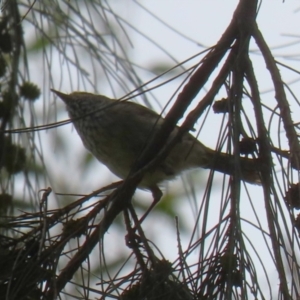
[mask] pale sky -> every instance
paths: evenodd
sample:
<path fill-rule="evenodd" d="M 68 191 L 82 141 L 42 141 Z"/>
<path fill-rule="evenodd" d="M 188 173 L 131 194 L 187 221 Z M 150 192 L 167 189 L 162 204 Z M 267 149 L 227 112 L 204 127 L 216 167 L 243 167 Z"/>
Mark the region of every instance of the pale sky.
<path fill-rule="evenodd" d="M 128 0 L 111 3 L 118 13 L 141 32 L 153 39 L 163 48 L 167 50 L 178 62 L 185 60 L 204 49 L 201 45 L 212 46 L 216 43 L 232 18 L 232 14 L 238 1 L 228 0 L 187 0 L 183 1 L 175 0 L 157 0 L 133 2 Z M 87 193 L 118 179 L 97 162 L 93 162 L 85 173 L 82 172 L 82 163 L 77 158 L 82 156 L 85 150 L 76 132 L 70 125 L 66 125 L 50 132 L 41 132 L 47 169 L 53 179 L 51 183 L 53 189 L 59 192 L 63 192 L 57 178 L 61 178 L 62 182 L 67 185 L 69 192 Z M 300 1 L 294 1 L 264 0 L 258 16 L 258 24 L 269 45 L 275 47 L 297 41 L 299 36 L 300 21 L 299 14 L 296 10 L 300 5 Z M 171 261 L 177 257 L 177 239 L 174 223 L 170 218 L 166 218 L 162 215 L 153 214 L 145 221 L 145 228 L 150 238 L 154 238 L 157 244 L 167 258 Z M 176 64 L 160 50 L 138 34 L 127 28 L 133 47 L 124 39 L 130 58 L 136 63 L 146 68 L 156 64 L 165 63 L 171 66 Z M 186 230 L 182 235 L 183 248 L 187 246 L 195 220 L 193 204 L 197 206 L 186 193 L 180 179 L 168 185 L 168 189 L 172 194 L 177 192 L 181 194 L 180 200 L 176 204 L 176 209 Z M 210 147 L 214 146 L 219 128 L 217 124 L 221 122 L 220 116 L 212 116 L 207 121 L 208 134 L 202 131 L 200 135 L 201 140 Z M 274 53 L 280 55 L 278 59 L 296 69 L 300 70 L 299 60 L 283 59 L 287 55 L 299 55 L 300 51 L 299 44 L 292 47 L 275 49 Z M 152 103 L 154 108 L 159 112 L 160 107 L 164 105 L 177 87 L 180 81 L 176 81 L 154 92 L 155 96 L 159 99 L 159 104 Z M 264 91 L 268 91 L 272 87 L 264 66 L 259 57 L 253 54 L 255 65 L 260 77 L 259 86 Z M 263 225 L 266 221 L 261 189 L 253 185 L 250 189 L 251 196 L 257 198 L 257 212 Z M 119 228 L 112 228 L 107 237 L 110 241 L 108 248 L 110 255 L 116 255 L 119 250 Z M 208 221 L 209 226 L 214 224 L 213 212 L 214 206 L 217 212 L 220 199 L 221 181 L 218 181 L 218 185 L 212 197 L 213 201 L 210 212 L 213 221 Z M 205 182 L 199 185 L 196 179 L 207 180 L 208 172 L 202 173 L 193 172 L 195 177 L 190 178 L 194 183 L 196 189 L 202 196 Z M 147 7 L 152 13 L 162 19 L 166 23 L 190 39 L 184 38 L 153 18 L 150 14 L 144 11 L 137 3 Z M 249 236 L 255 237 L 257 250 L 263 252 L 263 242 L 252 228 L 245 226 Z M 241 211 L 251 219 L 253 213 L 245 193 Z M 66 154 L 57 151 L 59 141 L 54 138 L 58 131 L 63 140 L 67 141 Z M 138 191 L 136 197 L 147 203 L 151 203 L 151 193 Z M 298 79 L 298 74 L 282 70 L 285 81 L 291 81 Z M 62 84 L 61 92 L 72 92 L 67 78 Z M 56 120 L 64 120 L 69 118 L 60 103 L 61 109 Z M 294 121 L 300 121 L 299 107 L 293 106 Z M 270 104 L 274 102 L 274 95 L 270 93 L 262 100 Z M 272 269 L 270 259 L 266 255 L 264 263 Z M 40 77 L 37 73 L 35 79 L 33 75 L 33 81 L 42 82 Z M 108 86 L 104 92 L 109 96 L 113 95 Z M 145 73 L 144 81 L 149 80 L 151 76 Z M 255 51 L 257 47 L 253 42 L 250 47 Z M 197 201 L 201 201 L 201 196 L 197 196 Z M 122 96 L 121 88 L 117 93 Z M 52 205 L 57 206 L 54 198 Z M 191 259 L 197 260 L 197 254 Z M 274 127 L 274 135 L 278 128 Z M 295 88 L 295 84 L 290 85 Z"/>

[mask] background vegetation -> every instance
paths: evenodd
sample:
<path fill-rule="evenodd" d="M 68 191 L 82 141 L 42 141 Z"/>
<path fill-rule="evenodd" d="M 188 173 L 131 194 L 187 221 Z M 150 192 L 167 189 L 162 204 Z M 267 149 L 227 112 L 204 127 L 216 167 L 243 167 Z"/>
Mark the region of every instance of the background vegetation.
<path fill-rule="evenodd" d="M 293 36 L 292 42 L 271 49 L 257 21 L 264 2 L 242 0 L 229 2 L 232 7 L 231 16 L 216 40 L 207 42 L 217 21 L 212 14 L 207 24 L 178 10 L 178 24 L 167 25 L 163 17 L 152 13 L 148 2 L 125 1 L 121 3 L 111 1 L 41 1 L 9 0 L 3 3 L 0 23 L 0 194 L 1 229 L 0 237 L 0 299 L 271 299 L 300 299 L 299 280 L 299 184 L 300 152 L 297 117 L 299 113 L 298 89 L 299 73 L 297 66 L 299 36 Z M 151 193 L 136 190 L 136 178 L 132 177 L 118 187 L 110 186 L 116 179 L 82 148 L 81 142 L 70 125 L 63 106 L 50 92 L 50 87 L 67 92 L 83 90 L 118 98 L 130 98 L 156 110 L 166 116 L 166 127 L 158 136 L 155 147 L 161 150 L 165 140 L 158 137 L 166 136 L 174 124 L 180 124 L 183 131 L 195 129 L 195 135 L 209 147 L 234 155 L 261 159 L 261 185 L 251 187 L 238 178 L 199 171 L 183 174 L 182 180 L 166 184 L 162 201 L 140 227 L 137 219 L 151 203 Z M 156 33 L 154 39 L 149 32 L 143 32 L 132 20 L 136 13 L 144 17 L 141 22 L 149 21 L 148 29 Z M 179 31 L 185 22 L 192 22 L 191 35 L 187 36 Z M 162 61 L 151 61 L 154 52 L 161 53 Z M 140 51 L 150 59 L 148 63 L 139 56 Z M 174 2 L 169 2 L 170 11 L 175 11 Z M 186 44 L 193 45 L 193 50 L 186 50 Z M 205 5 L 205 1 L 199 1 L 199 6 Z"/>

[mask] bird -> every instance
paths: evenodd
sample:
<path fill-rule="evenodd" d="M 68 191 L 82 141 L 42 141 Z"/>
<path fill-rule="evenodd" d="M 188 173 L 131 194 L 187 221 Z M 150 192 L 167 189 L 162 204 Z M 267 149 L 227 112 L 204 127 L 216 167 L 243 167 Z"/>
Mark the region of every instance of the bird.
<path fill-rule="evenodd" d="M 51 89 L 65 104 L 70 118 L 85 147 L 89 151 L 114 174 L 124 180 L 129 174 L 134 164 L 146 145 L 151 135 L 159 130 L 165 119 L 152 110 L 137 103 L 112 99 L 105 96 L 84 92 L 74 92 L 67 94 Z M 171 180 L 186 170 L 198 168 L 211 169 L 232 176 L 238 169 L 241 180 L 253 184 L 261 184 L 258 159 L 239 157 L 237 167 L 235 156 L 208 148 L 190 133 L 185 133 L 181 139 L 170 151 L 163 161 L 154 168 L 146 172 L 138 186 L 139 188 L 150 190 L 156 200 L 162 196 L 160 186 L 162 182 Z M 179 127 L 175 127 L 168 139 L 172 139 L 178 133 Z"/>

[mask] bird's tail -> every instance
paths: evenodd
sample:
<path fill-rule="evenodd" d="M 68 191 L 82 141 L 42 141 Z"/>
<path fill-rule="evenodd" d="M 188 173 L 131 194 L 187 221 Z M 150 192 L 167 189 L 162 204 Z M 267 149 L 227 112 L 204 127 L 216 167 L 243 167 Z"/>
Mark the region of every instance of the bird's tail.
<path fill-rule="evenodd" d="M 212 149 L 207 149 L 207 165 L 202 167 L 221 172 L 230 175 L 234 175 L 240 176 L 241 180 L 245 181 L 252 184 L 261 184 L 260 163 L 258 159 L 251 159 L 242 157 L 236 158 L 232 155 L 211 150 Z"/>

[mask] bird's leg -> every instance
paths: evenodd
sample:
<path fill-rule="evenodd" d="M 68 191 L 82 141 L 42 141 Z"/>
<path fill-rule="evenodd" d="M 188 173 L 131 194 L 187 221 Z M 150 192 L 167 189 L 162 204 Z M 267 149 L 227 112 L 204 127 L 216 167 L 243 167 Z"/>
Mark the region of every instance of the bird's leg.
<path fill-rule="evenodd" d="M 150 190 L 152 193 L 153 197 L 153 201 L 152 203 L 145 213 L 138 221 L 138 224 L 136 220 L 135 222 L 135 226 L 133 227 L 131 232 L 133 233 L 139 228 L 140 228 L 141 223 L 142 223 L 151 211 L 160 200 L 163 194 L 161 190 L 160 190 L 158 186 L 154 186 L 150 188 Z M 127 239 L 128 241 L 128 236 Z M 136 236 L 135 237 L 136 239 Z"/>
<path fill-rule="evenodd" d="M 139 224 L 141 224 L 145 219 L 151 211 L 160 200 L 163 194 L 159 187 L 155 185 L 156 186 L 151 187 L 150 190 L 152 192 L 153 200 L 152 204 L 150 206 L 145 213 L 141 218 L 139 221 Z"/>

